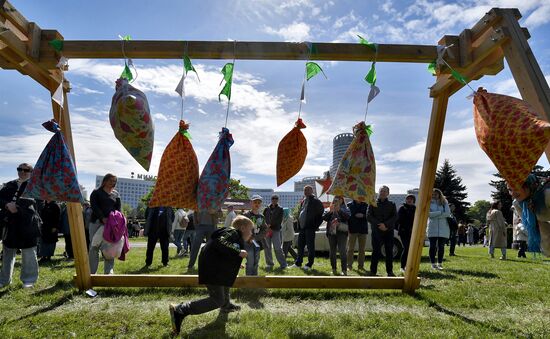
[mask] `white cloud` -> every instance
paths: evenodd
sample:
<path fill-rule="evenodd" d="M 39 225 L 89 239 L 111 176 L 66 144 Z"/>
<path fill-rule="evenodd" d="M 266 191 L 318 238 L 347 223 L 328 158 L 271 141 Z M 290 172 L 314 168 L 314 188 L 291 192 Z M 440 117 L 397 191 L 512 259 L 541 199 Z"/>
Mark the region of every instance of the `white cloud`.
<path fill-rule="evenodd" d="M 78 90 L 83 93 L 86 94 L 104 94 L 104 92 L 97 90 L 92 89 L 84 87 L 79 87 Z"/>
<path fill-rule="evenodd" d="M 269 34 L 278 36 L 282 37 L 286 41 L 292 41 L 297 42 L 306 41 L 310 39 L 311 37 L 310 33 L 311 27 L 307 24 L 303 22 L 295 22 L 291 24 L 277 29 L 268 26 L 264 28 L 264 32 Z"/>
<path fill-rule="evenodd" d="M 39 110 L 51 109 L 51 107 L 52 107 L 50 102 L 43 99 L 39 97 L 34 96 L 30 96 L 31 103 L 33 106 L 35 108 Z"/>
<path fill-rule="evenodd" d="M 178 121 L 178 119 L 173 115 L 167 115 L 160 113 L 154 113 L 153 116 L 156 119 L 164 121 Z"/>

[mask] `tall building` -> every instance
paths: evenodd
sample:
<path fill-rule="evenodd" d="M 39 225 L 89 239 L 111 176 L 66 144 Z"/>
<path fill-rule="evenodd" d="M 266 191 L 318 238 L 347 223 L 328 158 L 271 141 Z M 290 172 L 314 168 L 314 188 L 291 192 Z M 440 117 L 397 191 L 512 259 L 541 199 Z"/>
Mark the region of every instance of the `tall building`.
<path fill-rule="evenodd" d="M 353 133 L 341 133 L 334 137 L 333 142 L 333 158 L 332 165 L 330 168 L 330 173 L 332 178 L 334 178 L 337 168 L 347 149 L 351 143 L 353 139 Z"/>
<path fill-rule="evenodd" d="M 317 195 L 316 188 L 316 180 L 321 179 L 321 177 L 317 176 L 312 176 L 310 177 L 304 177 L 302 180 L 294 182 L 294 192 L 299 192 L 303 194 L 303 190 L 306 185 L 312 186 L 314 194 Z"/>
<path fill-rule="evenodd" d="M 278 204 L 283 208 L 287 207 L 291 209 L 295 207 L 299 203 L 300 203 L 303 197 L 303 191 L 296 192 L 280 191 L 275 192 L 273 189 L 261 189 L 249 188 L 249 198 L 256 194 L 261 196 L 263 200 L 263 205 L 264 207 L 268 206 L 271 202 L 271 196 L 275 194 L 279 196 L 279 200 Z"/>
<path fill-rule="evenodd" d="M 151 188 L 155 185 L 155 181 L 150 180 L 146 180 L 125 178 L 118 177 L 117 184 L 115 189 L 119 192 L 121 199 L 122 204 L 129 204 L 133 209 L 137 208 L 138 204 L 143 196 L 148 193 Z M 103 176 L 96 176 L 96 187 L 100 187 Z"/>

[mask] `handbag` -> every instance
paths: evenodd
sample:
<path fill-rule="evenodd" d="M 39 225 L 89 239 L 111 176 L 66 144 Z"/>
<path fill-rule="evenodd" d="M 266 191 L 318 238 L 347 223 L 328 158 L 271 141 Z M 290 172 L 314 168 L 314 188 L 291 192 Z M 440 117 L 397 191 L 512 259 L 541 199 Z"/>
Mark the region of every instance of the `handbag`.
<path fill-rule="evenodd" d="M 340 222 L 337 218 L 334 218 L 331 222 L 330 226 L 329 233 L 334 235 L 337 231 L 340 232 L 349 232 L 349 227 L 347 223 Z"/>
<path fill-rule="evenodd" d="M 336 229 L 340 232 L 349 232 L 349 227 L 347 223 L 339 222 Z"/>

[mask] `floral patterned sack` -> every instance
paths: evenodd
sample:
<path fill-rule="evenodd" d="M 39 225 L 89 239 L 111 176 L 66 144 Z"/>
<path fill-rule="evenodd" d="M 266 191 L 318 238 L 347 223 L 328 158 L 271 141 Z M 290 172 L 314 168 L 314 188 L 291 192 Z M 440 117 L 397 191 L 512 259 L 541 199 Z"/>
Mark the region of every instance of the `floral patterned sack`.
<path fill-rule="evenodd" d="M 283 138 L 279 144 L 277 154 L 277 186 L 281 185 L 298 173 L 301 169 L 305 161 L 307 154 L 307 141 L 302 133 L 301 129 L 306 128 L 305 124 L 302 121 L 302 119 L 298 119 L 295 124 L 295 127 Z"/>
<path fill-rule="evenodd" d="M 329 195 L 342 196 L 372 205 L 376 206 L 375 184 L 376 174 L 375 158 L 367 131 L 367 127 L 363 121 L 353 127 L 354 138 L 345 153 L 338 167 L 332 184 L 328 191 Z"/>
<path fill-rule="evenodd" d="M 149 207 L 169 206 L 175 208 L 184 208 L 196 210 L 197 206 L 197 188 L 199 176 L 199 170 L 197 157 L 190 141 L 190 136 L 187 131 L 190 125 L 181 120 L 179 124 L 179 132 L 172 139 L 164 151 L 161 160 L 157 179 Z"/>
<path fill-rule="evenodd" d="M 22 196 L 27 197 L 44 200 L 74 202 L 82 203 L 84 201 L 77 178 L 74 163 L 59 126 L 53 119 L 42 124 L 47 130 L 55 133 L 50 140 L 38 159 L 27 185 L 25 191 Z"/>
<path fill-rule="evenodd" d="M 154 127 L 149 108 L 148 101 L 144 93 L 129 84 L 127 79 L 121 78 L 116 81 L 116 91 L 112 99 L 109 117 L 115 136 L 132 156 L 145 170 L 149 171 L 152 156 L 154 140 Z"/>
<path fill-rule="evenodd" d="M 219 140 L 214 150 L 208 160 L 200 176 L 197 191 L 197 202 L 199 211 L 219 211 L 229 192 L 229 183 L 231 168 L 230 154 L 229 150 L 234 142 L 232 136 L 227 128 L 223 128 L 219 135 Z"/>
<path fill-rule="evenodd" d="M 474 97 L 474 123 L 476 135 L 479 145 L 491 160 L 499 172 L 511 187 L 519 189 L 544 151 L 550 140 L 550 123 L 540 120 L 532 107 L 525 101 L 509 96 L 490 93 L 480 87 Z"/>

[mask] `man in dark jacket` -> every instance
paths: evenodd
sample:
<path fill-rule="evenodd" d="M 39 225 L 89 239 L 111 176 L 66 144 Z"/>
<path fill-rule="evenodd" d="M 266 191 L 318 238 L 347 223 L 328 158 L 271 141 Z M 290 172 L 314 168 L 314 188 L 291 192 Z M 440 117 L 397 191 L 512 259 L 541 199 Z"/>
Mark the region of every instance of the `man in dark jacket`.
<path fill-rule="evenodd" d="M 25 198 L 21 198 L 30 177 L 33 169 L 30 164 L 24 163 L 17 166 L 18 179 L 6 183 L 0 191 L 0 214 L 1 222 L 4 226 L 3 235 L 3 247 L 2 270 L 0 276 L 0 287 L 11 284 L 17 249 L 21 249 L 22 257 L 20 278 L 23 283 L 23 288 L 29 288 L 33 287 L 38 278 L 37 244 L 40 233 L 40 219 L 36 210 L 36 203 L 34 199 Z"/>
<path fill-rule="evenodd" d="M 161 242 L 160 243 L 162 258 L 162 262 L 163 266 L 168 266 L 169 258 L 169 238 L 171 233 L 172 223 L 174 219 L 174 213 L 172 207 L 157 207 L 149 209 L 147 214 L 147 218 L 144 230 L 144 235 L 148 236 L 145 266 L 147 267 L 152 264 L 153 254 L 157 241 Z"/>
<path fill-rule="evenodd" d="M 383 185 L 380 189 L 376 207 L 369 205 L 367 215 L 367 219 L 371 226 L 372 232 L 372 244 L 373 250 L 370 270 L 370 274 L 374 276 L 377 272 L 378 261 L 382 257 L 381 248 L 384 244 L 385 252 L 386 266 L 387 276 L 395 276 L 393 272 L 393 237 L 394 225 L 397 218 L 396 205 L 392 202 L 388 200 L 389 192 L 389 187 Z"/>
<path fill-rule="evenodd" d="M 263 241 L 264 249 L 264 253 L 266 261 L 266 269 L 271 270 L 274 265 L 272 254 L 272 248 L 274 249 L 276 257 L 281 269 L 285 269 L 287 266 L 286 260 L 282 248 L 282 243 L 281 226 L 283 218 L 283 208 L 278 205 L 279 195 L 272 195 L 270 205 L 264 209 L 263 213 L 269 228 L 268 234 Z"/>
<path fill-rule="evenodd" d="M 322 202 L 313 195 L 313 188 L 309 185 L 304 187 L 304 198 L 301 204 L 298 219 L 299 236 L 298 237 L 298 254 L 295 263 L 292 267 L 300 267 L 302 266 L 305 247 L 307 246 L 308 250 L 308 263 L 304 266 L 304 270 L 310 270 L 314 264 L 315 254 L 315 234 L 322 222 L 322 218 L 324 210 Z"/>
<path fill-rule="evenodd" d="M 250 241 L 254 225 L 251 220 L 243 216 L 238 216 L 233 220 L 231 228 L 224 228 L 216 230 L 203 248 L 199 257 L 199 283 L 206 285 L 209 296 L 203 299 L 177 305 L 171 304 L 169 308 L 171 317 L 173 335 L 179 334 L 181 327 L 181 323 L 186 316 L 200 314 L 219 308 L 224 312 L 238 311 L 240 307 L 230 302 L 229 288 L 233 285 L 236 278 L 243 259 L 247 257 L 247 252 L 244 248 L 244 243 Z"/>
<path fill-rule="evenodd" d="M 350 212 L 350 218 L 348 219 L 349 231 L 347 260 L 348 270 L 351 270 L 353 267 L 355 244 L 357 240 L 359 245 L 358 250 L 358 270 L 364 270 L 365 252 L 366 239 L 368 232 L 367 212 L 368 204 L 354 200 L 347 205 Z"/>
<path fill-rule="evenodd" d="M 412 232 L 413 225 L 416 208 L 415 203 L 416 197 L 410 193 L 406 198 L 405 203 L 399 208 L 398 215 L 397 225 L 398 229 L 398 233 L 401 239 L 403 246 L 403 252 L 401 258 L 401 271 L 404 272 L 406 265 Z"/>

